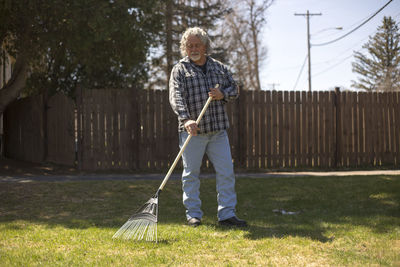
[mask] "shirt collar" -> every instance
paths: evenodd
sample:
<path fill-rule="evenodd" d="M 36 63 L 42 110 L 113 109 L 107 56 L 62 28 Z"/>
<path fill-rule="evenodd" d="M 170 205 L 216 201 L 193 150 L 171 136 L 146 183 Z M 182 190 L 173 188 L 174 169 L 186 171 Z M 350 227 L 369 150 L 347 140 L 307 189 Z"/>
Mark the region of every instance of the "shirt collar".
<path fill-rule="evenodd" d="M 181 62 L 192 64 L 192 65 L 197 67 L 200 68 L 201 68 L 201 67 L 197 65 L 190 60 L 188 56 L 185 56 L 185 57 L 181 59 Z M 211 59 L 209 56 L 206 56 L 206 63 L 204 63 L 208 66 L 206 67 L 209 68 Z"/>

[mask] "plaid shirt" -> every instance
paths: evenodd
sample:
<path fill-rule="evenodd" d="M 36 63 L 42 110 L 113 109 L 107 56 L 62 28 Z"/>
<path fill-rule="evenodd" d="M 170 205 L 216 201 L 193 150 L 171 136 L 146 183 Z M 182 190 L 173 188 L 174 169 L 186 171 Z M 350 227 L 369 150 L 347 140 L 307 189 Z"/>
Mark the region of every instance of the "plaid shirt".
<path fill-rule="evenodd" d="M 216 84 L 220 84 L 219 88 L 224 95 L 223 100 L 216 100 L 212 101 L 199 124 L 200 131 L 198 132 L 203 134 L 222 130 L 226 130 L 229 126 L 229 121 L 224 107 L 225 103 L 238 97 L 238 88 L 235 82 L 225 66 L 220 62 L 210 57 L 207 58 L 206 67 L 206 73 L 204 74 L 200 67 L 191 62 L 187 56 L 176 64 L 172 70 L 169 85 L 169 101 L 174 112 L 178 115 L 179 129 L 180 132 L 185 130 L 184 123 L 187 119 L 196 120 L 208 99 L 209 88 L 215 88 Z"/>

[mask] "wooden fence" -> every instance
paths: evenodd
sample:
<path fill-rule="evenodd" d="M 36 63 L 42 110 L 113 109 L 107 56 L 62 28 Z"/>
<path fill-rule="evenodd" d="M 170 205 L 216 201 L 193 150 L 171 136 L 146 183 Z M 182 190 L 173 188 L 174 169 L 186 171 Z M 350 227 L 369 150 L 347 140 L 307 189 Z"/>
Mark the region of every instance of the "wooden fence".
<path fill-rule="evenodd" d="M 227 109 L 231 122 L 229 133 L 235 167 L 243 169 L 316 168 L 356 167 L 367 166 L 390 166 L 399 167 L 400 155 L 400 93 L 366 93 L 331 91 L 327 92 L 249 91 L 242 91 L 238 100 L 227 105 Z M 69 165 L 76 165 L 85 170 L 117 169 L 165 171 L 170 165 L 178 152 L 177 120 L 169 105 L 167 91 L 143 90 L 86 90 L 77 96 L 76 102 L 62 95 L 52 96 L 47 105 L 47 113 L 41 96 L 20 100 L 8 108 L 4 117 L 5 153 L 7 157 L 38 162 L 47 161 Z M 213 168 L 205 159 L 205 168 Z"/>

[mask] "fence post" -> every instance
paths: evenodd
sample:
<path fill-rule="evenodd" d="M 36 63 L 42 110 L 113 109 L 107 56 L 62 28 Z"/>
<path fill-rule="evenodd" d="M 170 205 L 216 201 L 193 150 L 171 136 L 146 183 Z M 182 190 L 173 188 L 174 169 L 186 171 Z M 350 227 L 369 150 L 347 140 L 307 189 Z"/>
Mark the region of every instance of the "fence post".
<path fill-rule="evenodd" d="M 341 92 L 340 91 L 340 87 L 335 87 L 335 94 L 334 105 L 336 109 L 335 123 L 336 127 L 335 140 L 334 167 L 337 168 L 339 163 L 339 161 L 341 158 L 341 131 L 342 133 L 341 124 L 341 105 L 340 101 L 341 97 L 340 96 Z"/>

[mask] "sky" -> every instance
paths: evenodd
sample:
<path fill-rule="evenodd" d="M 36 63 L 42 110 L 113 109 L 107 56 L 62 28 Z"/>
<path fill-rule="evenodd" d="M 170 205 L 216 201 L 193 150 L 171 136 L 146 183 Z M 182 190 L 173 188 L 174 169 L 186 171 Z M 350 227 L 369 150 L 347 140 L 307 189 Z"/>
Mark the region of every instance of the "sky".
<path fill-rule="evenodd" d="M 307 58 L 307 21 L 305 16 L 294 16 L 295 13 L 306 14 L 308 9 L 313 14 L 323 13 L 319 16 L 310 16 L 310 39 L 312 44 L 319 44 L 333 40 L 349 32 L 363 22 L 386 4 L 390 0 L 275 0 L 275 3 L 267 10 L 267 23 L 262 33 L 262 43 L 267 49 L 267 57 L 261 66 L 260 77 L 263 90 L 308 90 L 308 62 L 304 60 Z M 369 37 L 375 34 L 382 21 L 384 16 L 390 16 L 400 23 L 400 0 L 393 0 L 390 4 L 362 27 L 340 40 L 331 44 L 322 46 L 311 46 L 311 69 L 312 91 L 330 90 L 338 86 L 353 90 L 351 80 L 357 80 L 358 75 L 352 72 L 351 64 L 354 60 L 354 51 L 366 52 L 361 47 L 368 41 Z M 304 68 L 301 73 L 301 68 L 305 62 Z M 342 30 L 334 29 L 341 26 Z"/>

